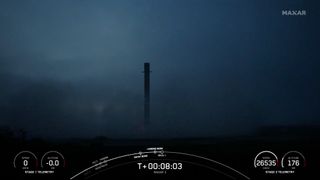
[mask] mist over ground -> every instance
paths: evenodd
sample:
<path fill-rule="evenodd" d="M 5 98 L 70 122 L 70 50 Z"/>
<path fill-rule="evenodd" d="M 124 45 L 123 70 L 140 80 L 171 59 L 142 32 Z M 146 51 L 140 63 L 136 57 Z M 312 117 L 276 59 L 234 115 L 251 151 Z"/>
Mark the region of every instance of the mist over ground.
<path fill-rule="evenodd" d="M 152 137 L 203 137 L 233 135 L 255 132 L 259 127 L 283 125 L 320 125 L 319 53 L 318 49 L 319 35 L 318 9 L 319 3 L 315 1 L 275 1 L 261 2 L 229 0 L 225 1 L 198 1 L 194 0 L 178 1 L 165 0 L 161 1 L 135 0 L 83 1 L 0 1 L 0 125 L 17 131 L 23 129 L 31 137 L 85 137 L 104 136 L 113 138 Z M 143 62 L 151 62 L 151 123 L 147 126 L 143 125 Z M 280 15 L 283 9 L 306 9 L 309 15 L 302 17 L 288 17 Z"/>

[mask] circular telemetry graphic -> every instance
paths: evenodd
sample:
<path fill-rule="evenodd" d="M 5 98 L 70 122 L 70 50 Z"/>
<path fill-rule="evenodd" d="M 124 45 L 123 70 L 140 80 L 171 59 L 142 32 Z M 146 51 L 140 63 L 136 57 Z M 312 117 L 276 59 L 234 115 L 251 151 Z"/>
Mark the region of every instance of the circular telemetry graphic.
<path fill-rule="evenodd" d="M 255 158 L 254 161 L 254 167 L 256 168 L 265 169 L 265 170 L 273 168 L 278 166 L 278 159 L 276 155 L 273 152 L 269 151 L 263 151 L 259 153 L 258 153 Z"/>
<path fill-rule="evenodd" d="M 41 167 L 44 169 L 50 170 L 54 170 L 61 169 L 65 167 L 65 160 L 62 154 L 57 151 L 50 151 L 46 153 L 45 153 L 41 159 Z"/>
<path fill-rule="evenodd" d="M 289 151 L 283 156 L 281 161 L 281 165 L 283 168 L 296 169 L 304 168 L 306 166 L 306 162 L 305 158 L 302 153 L 301 153 L 297 151 Z"/>
<path fill-rule="evenodd" d="M 21 151 L 15 156 L 14 161 L 13 163 L 15 168 L 23 170 L 35 170 L 37 168 L 38 164 L 38 160 L 34 153 L 33 153 L 29 151 Z"/>

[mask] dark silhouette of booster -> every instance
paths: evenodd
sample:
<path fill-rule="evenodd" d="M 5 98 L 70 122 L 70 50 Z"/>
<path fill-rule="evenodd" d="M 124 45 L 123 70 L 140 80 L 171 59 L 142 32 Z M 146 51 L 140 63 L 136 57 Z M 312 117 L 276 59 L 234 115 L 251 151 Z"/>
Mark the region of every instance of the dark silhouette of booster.
<path fill-rule="evenodd" d="M 144 125 L 148 125 L 150 122 L 150 71 L 150 63 L 144 63 Z"/>

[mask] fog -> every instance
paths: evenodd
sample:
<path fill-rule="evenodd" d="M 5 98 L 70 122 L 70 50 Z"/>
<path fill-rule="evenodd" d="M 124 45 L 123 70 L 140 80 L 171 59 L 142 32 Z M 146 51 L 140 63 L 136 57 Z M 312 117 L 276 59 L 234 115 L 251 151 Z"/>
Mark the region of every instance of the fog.
<path fill-rule="evenodd" d="M 0 126 L 6 127 L 16 130 L 23 129 L 31 137 L 84 137 L 105 136 L 113 138 L 152 137 L 199 137 L 220 136 L 250 133 L 263 126 L 284 125 L 320 125 L 319 99 L 319 33 L 318 10 L 319 4 L 315 1 L 274 1 L 261 2 L 229 0 L 203 1 L 190 0 L 182 1 L 117 0 L 99 1 L 0 1 Z M 147 127 L 143 123 L 143 62 L 151 62 L 151 122 Z M 280 15 L 283 9 L 307 9 L 307 16 L 299 17 L 289 17 Z"/>

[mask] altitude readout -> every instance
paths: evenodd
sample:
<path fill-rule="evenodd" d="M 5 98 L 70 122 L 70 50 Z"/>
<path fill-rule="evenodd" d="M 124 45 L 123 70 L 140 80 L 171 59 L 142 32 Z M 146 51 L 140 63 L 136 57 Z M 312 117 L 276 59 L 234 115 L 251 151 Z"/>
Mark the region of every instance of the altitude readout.
<path fill-rule="evenodd" d="M 297 151 L 288 151 L 283 157 L 281 161 L 281 166 L 284 168 L 288 168 L 293 170 L 294 169 L 302 168 L 306 166 L 306 162 L 305 158 L 302 153 L 301 153 Z"/>
<path fill-rule="evenodd" d="M 46 153 L 45 153 L 41 159 L 41 167 L 48 170 L 53 170 L 60 169 L 65 167 L 65 160 L 62 154 L 56 151 L 50 151 Z"/>

